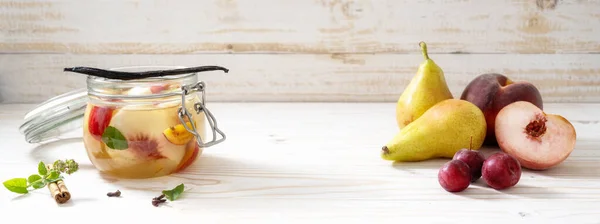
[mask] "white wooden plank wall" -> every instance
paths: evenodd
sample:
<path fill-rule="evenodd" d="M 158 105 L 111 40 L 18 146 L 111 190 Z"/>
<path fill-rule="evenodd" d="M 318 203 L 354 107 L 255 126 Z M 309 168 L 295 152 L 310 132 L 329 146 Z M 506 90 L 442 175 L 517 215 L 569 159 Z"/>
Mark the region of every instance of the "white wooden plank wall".
<path fill-rule="evenodd" d="M 177 65 L 190 66 L 216 64 L 231 68 L 229 75 L 218 72 L 202 74 L 209 86 L 209 99 L 213 101 L 323 101 L 394 102 L 415 73 L 421 58 L 418 41 L 427 41 L 430 55 L 444 70 L 452 92 L 458 97 L 467 83 L 477 75 L 487 72 L 503 73 L 514 79 L 531 81 L 540 89 L 546 102 L 600 102 L 600 0 L 434 0 L 426 1 L 404 0 L 187 0 L 123 0 L 0 0 L 0 103 L 39 102 L 57 94 L 85 86 L 83 77 L 72 73 L 63 73 L 61 68 L 73 66 L 92 66 L 105 68 L 136 65 Z"/>

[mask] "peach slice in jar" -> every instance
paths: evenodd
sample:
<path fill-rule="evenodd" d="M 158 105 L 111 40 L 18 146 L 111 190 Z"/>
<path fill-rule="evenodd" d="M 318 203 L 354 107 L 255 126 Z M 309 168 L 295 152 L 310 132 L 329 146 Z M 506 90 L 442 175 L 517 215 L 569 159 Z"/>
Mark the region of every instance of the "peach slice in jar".
<path fill-rule="evenodd" d="M 154 94 L 160 93 L 169 89 L 172 86 L 169 84 L 163 84 L 161 85 L 154 85 L 149 88 L 150 92 Z"/>
<path fill-rule="evenodd" d="M 178 107 L 162 108 L 158 108 L 152 105 L 133 105 L 123 107 L 113 118 L 112 125 L 121 131 L 124 136 L 128 139 L 130 146 L 124 153 L 128 153 L 135 158 L 143 160 L 154 160 L 167 158 L 177 163 L 182 159 L 185 152 L 185 145 L 175 145 L 170 142 L 164 137 L 163 132 L 165 127 L 169 127 L 169 117 L 173 114 L 177 114 Z"/>
<path fill-rule="evenodd" d="M 109 125 L 113 116 L 114 108 L 110 107 L 91 105 L 91 110 L 89 114 L 88 125 L 88 130 L 91 135 L 96 139 L 100 141 L 103 134 L 105 130 Z"/>
<path fill-rule="evenodd" d="M 177 145 L 185 145 L 189 142 L 194 138 L 194 135 L 185 128 L 183 124 L 177 124 L 177 125 L 169 127 L 163 131 L 163 136 L 171 143 Z M 186 126 L 191 127 L 191 122 L 186 122 Z M 195 122 L 194 125 L 196 125 Z"/>
<path fill-rule="evenodd" d="M 179 172 L 184 170 L 190 166 L 197 158 L 201 152 L 200 148 L 199 147 L 194 138 L 193 140 L 189 142 L 186 146 L 186 154 L 185 154 L 183 159 L 176 169 L 175 172 Z"/>

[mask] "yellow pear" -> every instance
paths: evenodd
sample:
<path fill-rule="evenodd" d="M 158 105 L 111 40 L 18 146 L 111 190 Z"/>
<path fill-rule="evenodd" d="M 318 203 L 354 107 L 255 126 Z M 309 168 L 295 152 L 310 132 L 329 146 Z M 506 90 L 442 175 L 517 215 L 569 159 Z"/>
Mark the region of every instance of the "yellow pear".
<path fill-rule="evenodd" d="M 428 56 L 427 45 L 423 42 L 419 42 L 425 61 L 421 63 L 416 74 L 411 80 L 409 84 L 398 99 L 396 109 L 396 117 L 398 126 L 400 129 L 417 119 L 431 107 L 437 103 L 444 100 L 454 98 L 448 87 L 445 78 L 443 70 Z"/>
<path fill-rule="evenodd" d="M 425 112 L 423 115 L 399 131 L 386 145 L 382 147 L 381 157 L 386 160 L 412 162 L 436 158 L 452 158 L 457 151 L 464 148 L 471 148 L 475 150 L 479 149 L 482 145 L 486 135 L 487 126 L 484 114 L 478 107 L 468 101 L 457 99 L 449 99 L 438 103 Z"/>

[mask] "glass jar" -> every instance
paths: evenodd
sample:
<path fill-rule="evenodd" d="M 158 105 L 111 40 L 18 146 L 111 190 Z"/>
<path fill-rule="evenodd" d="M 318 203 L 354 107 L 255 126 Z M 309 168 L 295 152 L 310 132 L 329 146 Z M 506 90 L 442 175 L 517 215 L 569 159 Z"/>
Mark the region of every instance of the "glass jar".
<path fill-rule="evenodd" d="M 44 141 L 62 133 L 67 129 L 82 128 L 83 141 L 88 158 L 98 170 L 120 177 L 129 178 L 147 178 L 163 176 L 182 171 L 194 162 L 202 153 L 204 148 L 217 144 L 225 140 L 225 134 L 218 128 L 214 117 L 205 106 L 205 83 L 198 80 L 197 73 L 129 80 L 108 79 L 91 76 L 87 76 L 87 89 L 68 93 L 51 99 L 36 108 L 25 116 L 25 122 L 20 129 L 25 135 L 28 142 L 33 143 Z M 113 68 L 112 70 L 131 72 L 172 69 L 177 67 L 138 67 Z M 205 143 L 207 123 L 212 133 L 212 140 Z"/>

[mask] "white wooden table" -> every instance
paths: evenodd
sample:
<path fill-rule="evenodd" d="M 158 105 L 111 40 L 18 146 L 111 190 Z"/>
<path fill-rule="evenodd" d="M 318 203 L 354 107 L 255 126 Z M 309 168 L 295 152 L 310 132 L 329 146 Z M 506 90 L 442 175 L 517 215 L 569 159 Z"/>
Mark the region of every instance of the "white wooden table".
<path fill-rule="evenodd" d="M 228 139 L 224 143 L 207 149 L 201 158 L 185 172 L 167 177 L 143 180 L 121 180 L 98 173 L 87 159 L 79 133 L 68 135 L 62 140 L 42 145 L 28 144 L 17 130 L 24 113 L 35 105 L 0 105 L 0 181 L 15 177 L 24 177 L 36 172 L 37 162 L 71 158 L 80 161 L 81 170 L 64 180 L 73 196 L 67 204 L 59 205 L 51 198 L 48 189 L 37 190 L 26 196 L 19 196 L 2 188 L 0 192 L 0 212 L 3 224 L 11 218 L 48 223 L 78 223 L 84 221 L 114 222 L 130 218 L 141 223 L 154 223 L 184 220 L 196 223 L 247 223 L 285 222 L 310 223 L 318 222 L 331 223 L 339 221 L 362 223 L 424 223 L 433 221 L 452 223 L 488 223 L 502 220 L 529 223 L 600 223 L 600 127 L 599 120 L 600 104 L 545 104 L 545 112 L 560 113 L 573 123 L 577 131 L 578 142 L 573 154 L 560 166 L 544 172 L 533 172 L 525 170 L 519 183 L 514 188 L 500 192 L 487 188 L 481 180 L 463 192 L 454 194 L 444 191 L 437 182 L 437 171 L 446 160 L 435 160 L 406 164 L 394 164 L 379 157 L 380 147 L 396 133 L 393 103 L 365 103 L 359 104 L 337 103 L 209 103 Z M 160 195 L 161 190 L 173 187 L 182 182 L 188 187 L 182 198 L 159 207 L 151 206 L 151 198 Z M 122 193 L 122 198 L 108 198 L 105 193 L 119 189 Z M 488 155 L 498 149 L 485 148 L 483 152 Z"/>

